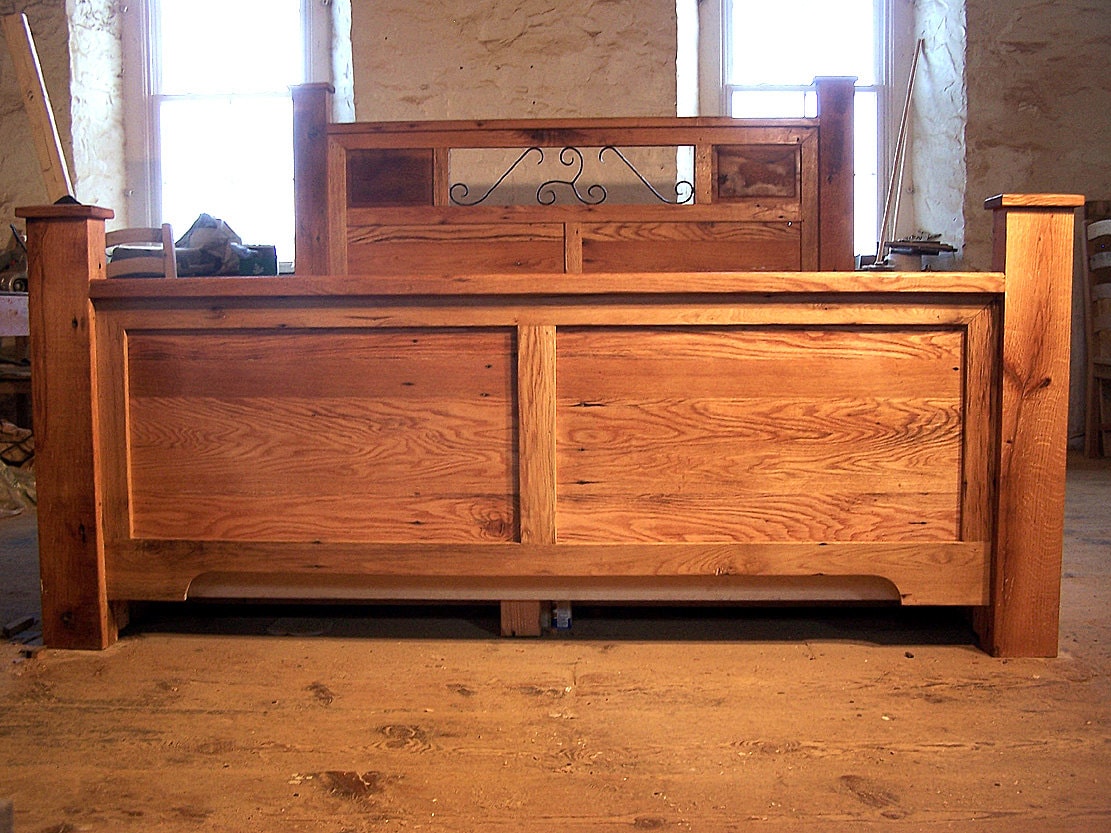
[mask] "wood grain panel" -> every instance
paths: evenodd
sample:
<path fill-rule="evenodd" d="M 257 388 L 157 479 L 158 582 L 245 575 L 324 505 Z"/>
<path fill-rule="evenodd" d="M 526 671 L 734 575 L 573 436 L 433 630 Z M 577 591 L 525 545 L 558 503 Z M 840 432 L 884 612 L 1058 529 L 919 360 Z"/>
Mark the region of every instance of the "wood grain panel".
<path fill-rule="evenodd" d="M 786 197 L 795 197 L 799 196 L 801 175 L 799 145 L 733 145 L 716 147 L 716 200 L 723 201 L 771 196 Z"/>
<path fill-rule="evenodd" d="M 891 493 L 832 491 L 839 482 L 832 474 L 820 490 L 759 491 L 759 478 L 739 471 L 730 482 L 702 482 L 699 496 L 676 495 L 669 491 L 635 495 L 616 494 L 603 487 L 590 494 L 568 495 L 561 487 L 558 516 L 558 534 L 561 543 L 590 542 L 794 542 L 827 541 L 943 542 L 957 539 L 955 497 L 950 493 Z M 746 481 L 751 484 L 748 488 L 730 488 Z M 667 483 L 658 483 L 660 490 L 668 489 Z"/>
<path fill-rule="evenodd" d="M 962 414 L 959 400 L 797 400 L 769 397 L 763 399 L 646 401 L 632 404 L 616 403 L 562 419 L 560 481 L 563 492 L 574 495 L 602 488 L 613 493 L 638 494 L 671 478 L 672 494 L 697 493 L 701 481 L 734 482 L 740 473 L 759 479 L 758 493 L 772 487 L 792 490 L 824 488 L 835 476 L 840 484 L 860 491 L 921 492 L 953 489 L 955 471 L 960 462 Z M 616 445 L 635 457 L 635 466 L 611 452 Z M 751 490 L 743 483 L 737 483 L 736 494 L 747 494 Z M 579 403 L 563 401 L 562 408 L 582 407 Z"/>
<path fill-rule="evenodd" d="M 560 399 L 587 403 L 658 398 L 660 391 L 681 391 L 683 398 L 815 397 L 820 398 L 898 397 L 953 398 L 960 395 L 962 339 L 958 330 L 928 330 L 751 328 L 606 328 L 561 330 L 560 347 Z"/>
<path fill-rule="evenodd" d="M 361 481 L 333 480 L 318 476 L 312 480 L 276 485 L 265 494 L 237 493 L 230 488 L 217 493 L 195 491 L 185 477 L 168 477 L 157 487 L 136 488 L 133 494 L 133 536 L 147 540 L 323 542 L 442 543 L 508 542 L 517 538 L 514 495 L 504 494 L 402 492 L 377 494 L 349 491 L 364 485 Z"/>
<path fill-rule="evenodd" d="M 623 223 L 591 223 L 583 225 L 583 272 L 636 271 L 720 271 L 747 269 L 765 271 L 801 269 L 800 225 L 787 223 L 692 223 L 627 222 Z"/>
<path fill-rule="evenodd" d="M 963 415 L 961 379 L 963 340 L 960 331 L 745 329 L 610 328 L 561 330 L 558 385 L 559 541 L 648 540 L 837 540 L 941 541 L 958 539 Z"/>
<path fill-rule="evenodd" d="M 504 394 L 513 378 L 512 353 L 513 329 L 479 330 L 448 328 L 407 328 L 402 329 L 326 331 L 130 332 L 127 342 L 129 384 L 132 397 L 219 397 L 224 399 L 281 396 L 289 398 L 318 399 L 342 397 L 379 398 L 403 395 L 407 399 L 459 397 L 476 401 Z"/>
<path fill-rule="evenodd" d="M 514 334 L 512 330 L 412 330 L 408 331 L 293 333 L 132 333 L 128 341 L 130 502 L 133 534 L 141 537 L 244 540 L 415 541 L 516 540 L 517 502 Z"/>
<path fill-rule="evenodd" d="M 392 149 L 352 149 L 347 152 L 347 198 L 349 207 L 404 206 L 433 206 L 433 150 L 423 148 L 396 148 Z"/>
<path fill-rule="evenodd" d="M 512 490 L 513 478 L 504 455 L 505 424 L 512 414 L 506 403 L 492 397 L 478 401 L 419 399 L 419 409 L 407 401 L 362 399 L 237 398 L 233 400 L 199 397 L 132 397 L 129 419 L 132 479 L 137 492 L 148 491 L 143 485 L 165 483 L 168 471 L 188 472 L 188 480 L 180 485 L 198 493 L 232 491 L 253 494 L 285 491 L 282 480 L 300 481 L 321 475 L 316 469 L 322 456 L 334 460 L 330 475 L 338 482 L 358 480 L 367 495 L 382 495 L 404 489 L 417 493 L 431 489 L 441 478 L 450 478 L 460 491 L 480 491 L 497 482 Z M 239 460 L 252 463 L 229 472 L 225 466 L 231 449 Z M 412 460 L 421 460 L 420 469 L 410 470 Z"/>
<path fill-rule="evenodd" d="M 423 242 L 405 242 L 354 244 L 347 248 L 347 267 L 351 273 L 381 275 L 410 275 L 418 273 L 447 274 L 488 271 L 509 272 L 541 272 L 562 273 L 565 261 L 563 240 L 554 241 L 547 240 L 534 242 L 446 240 L 439 243 Z"/>
<path fill-rule="evenodd" d="M 626 543 L 567 543 L 526 545 L 513 543 L 453 544 L 406 543 L 388 544 L 195 541 L 138 541 L 117 542 L 111 553 L 109 594 L 113 597 L 168 600 L 185 598 L 191 579 L 204 574 L 238 574 L 240 584 L 251 574 L 262 576 L 437 576 L 443 579 L 506 578 L 510 577 L 611 579 L 637 576 L 665 586 L 672 578 L 701 576 L 718 579 L 727 587 L 734 576 L 881 576 L 896 584 L 904 604 L 944 604 L 973 605 L 985 603 L 988 580 L 987 548 L 981 542 L 892 542 Z"/>
<path fill-rule="evenodd" d="M 429 223 L 357 226 L 348 229 L 347 261 L 349 272 L 382 275 L 399 275 L 493 271 L 514 272 L 526 271 L 563 272 L 565 265 L 564 230 L 562 223 L 487 223 L 433 224 Z"/>

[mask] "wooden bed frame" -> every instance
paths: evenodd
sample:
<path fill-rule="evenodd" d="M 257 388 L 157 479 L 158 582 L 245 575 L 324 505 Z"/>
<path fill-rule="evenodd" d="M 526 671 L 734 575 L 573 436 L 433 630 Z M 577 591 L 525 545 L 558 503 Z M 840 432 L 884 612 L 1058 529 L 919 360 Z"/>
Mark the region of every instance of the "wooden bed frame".
<path fill-rule="evenodd" d="M 970 607 L 984 648 L 997 655 L 1056 654 L 1066 427 L 1073 208 L 1079 196 L 1005 196 L 996 199 L 996 271 L 984 273 L 861 273 L 815 270 L 813 199 L 785 220 L 737 219 L 736 203 L 725 205 L 726 222 L 757 224 L 724 233 L 700 196 L 694 206 L 352 207 L 347 152 L 382 140 L 388 129 L 317 128 L 310 156 L 327 166 L 324 213 L 305 215 L 312 200 L 299 192 L 298 275 L 278 278 L 104 279 L 104 222 L 112 211 L 82 205 L 21 209 L 27 219 L 44 637 L 49 646 L 101 648 L 115 640 L 129 601 L 213 597 L 500 600 L 506 633 L 536 633 L 541 600 L 823 598 L 847 585 L 851 597 Z M 703 271 L 637 268 L 596 272 L 608 240 L 716 248 L 722 237 L 747 241 L 761 222 L 800 225 L 799 271 Z M 511 225 L 515 271 L 452 271 L 451 239 L 474 267 L 498 255 L 497 225 Z M 696 212 L 697 237 L 659 212 Z M 544 210 L 556 212 L 559 235 L 530 230 Z M 385 267 L 374 274 L 345 271 L 380 254 Z M 562 257 L 533 256 L 558 237 Z M 451 192 L 433 165 L 433 195 Z M 405 261 L 426 248 L 428 270 Z M 711 162 L 716 152 L 696 144 L 696 158 Z M 303 185 L 307 154 L 297 154 Z M 403 135 L 429 137 L 424 125 Z M 409 146 L 391 134 L 385 146 Z"/>

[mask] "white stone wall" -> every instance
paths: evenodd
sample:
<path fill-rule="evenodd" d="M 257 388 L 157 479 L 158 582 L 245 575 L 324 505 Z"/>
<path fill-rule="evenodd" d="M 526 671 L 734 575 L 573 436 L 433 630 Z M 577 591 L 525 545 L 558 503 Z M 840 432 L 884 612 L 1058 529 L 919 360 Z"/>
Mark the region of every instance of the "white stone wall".
<path fill-rule="evenodd" d="M 1035 192 L 1085 194 L 1090 200 L 1111 198 L 1111 86 L 1111 1 L 1102 0 L 967 0 L 968 46 L 966 62 L 968 109 L 966 136 L 965 244 L 964 263 L 970 269 L 990 269 L 992 221 L 982 205 L 984 199 L 996 193 Z M 1083 433 L 1086 368 L 1079 251 L 1075 267 L 1069 432 L 1071 444 L 1078 447 Z"/>
<path fill-rule="evenodd" d="M 112 208 L 116 213 L 112 226 L 129 225 L 126 212 L 123 108 L 122 104 L 123 84 L 121 36 L 122 22 L 118 3 L 107 0 L 67 0 L 70 23 L 71 104 L 74 186 L 79 202 Z"/>
<path fill-rule="evenodd" d="M 925 42 L 915 80 L 911 128 L 914 139 L 910 178 L 913 183 L 911 204 L 914 227 L 908 231 L 941 234 L 944 241 L 961 249 L 964 243 L 965 137 L 967 105 L 964 72 L 965 66 L 966 26 L 963 0 L 917 0 L 914 11 L 914 41 L 920 38 Z"/>
<path fill-rule="evenodd" d="M 360 120 L 460 119 L 674 115 L 676 106 L 675 56 L 676 52 L 675 0 L 570 0 L 557 4 L 535 0 L 495 0 L 485 3 L 450 0 L 432 3 L 409 0 L 351 0 L 356 114 Z"/>

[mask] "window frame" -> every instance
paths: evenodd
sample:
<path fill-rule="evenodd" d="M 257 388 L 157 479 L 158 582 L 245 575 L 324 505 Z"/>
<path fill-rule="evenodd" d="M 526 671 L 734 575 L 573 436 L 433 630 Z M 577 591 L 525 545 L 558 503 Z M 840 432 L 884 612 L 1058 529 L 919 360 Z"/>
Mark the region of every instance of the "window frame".
<path fill-rule="evenodd" d="M 159 30 L 155 3 L 150 0 L 134 0 L 123 8 L 122 50 L 124 113 L 126 199 L 124 224 L 136 226 L 156 225 L 162 222 L 161 148 L 160 104 L 164 100 L 213 98 L 209 95 L 162 94 L 155 45 Z M 305 74 L 305 82 L 329 81 L 332 73 L 332 27 L 331 0 L 300 0 Z M 244 92 L 244 96 L 257 97 L 261 94 Z"/>
<path fill-rule="evenodd" d="M 876 98 L 877 139 L 877 163 L 875 196 L 876 212 L 876 227 L 873 234 L 877 239 L 891 173 L 891 160 L 898 127 L 891 115 L 896 112 L 894 85 L 898 61 L 902 56 L 903 26 L 899 25 L 896 16 L 896 0 L 874 0 L 873 34 L 875 51 L 874 83 L 856 86 L 856 91 L 874 94 Z M 732 46 L 731 29 L 733 0 L 718 0 L 711 15 L 702 18 L 699 23 L 716 35 L 717 53 L 714 57 L 705 55 L 707 39 L 702 40 L 703 61 L 716 69 L 716 112 L 728 116 L 732 116 L 732 100 L 734 92 L 754 91 L 814 93 L 815 85 L 745 85 L 732 83 L 729 74 L 732 63 Z M 705 104 L 707 91 L 704 85 L 702 99 Z M 873 255 L 875 250 L 855 254 Z"/>

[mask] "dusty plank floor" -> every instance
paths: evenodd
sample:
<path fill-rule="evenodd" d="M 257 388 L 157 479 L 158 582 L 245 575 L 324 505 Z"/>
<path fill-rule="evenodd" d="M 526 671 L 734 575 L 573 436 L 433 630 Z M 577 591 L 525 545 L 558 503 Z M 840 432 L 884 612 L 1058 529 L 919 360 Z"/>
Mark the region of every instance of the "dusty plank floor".
<path fill-rule="evenodd" d="M 479 831 L 738 830 L 797 831 L 854 830 L 1111 831 L 1111 527 L 1107 514 L 1111 467 L 1077 460 L 1070 469 L 1061 658 L 999 661 L 978 652 L 960 620 L 937 612 L 687 611 L 680 615 L 578 609 L 573 638 L 510 642 L 493 637 L 494 612 L 455 608 L 442 618 L 402 611 L 257 610 L 200 619 L 160 609 L 105 653 L 49 652 L 20 662 L 16 646 L 0 648 L 0 796 L 14 799 L 17 833 L 68 831 Z"/>

